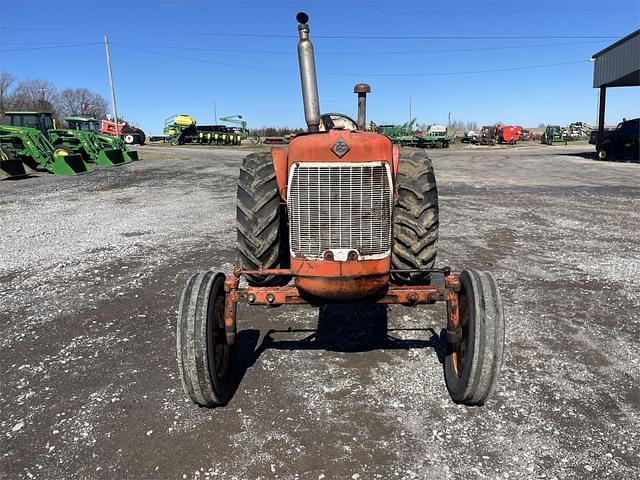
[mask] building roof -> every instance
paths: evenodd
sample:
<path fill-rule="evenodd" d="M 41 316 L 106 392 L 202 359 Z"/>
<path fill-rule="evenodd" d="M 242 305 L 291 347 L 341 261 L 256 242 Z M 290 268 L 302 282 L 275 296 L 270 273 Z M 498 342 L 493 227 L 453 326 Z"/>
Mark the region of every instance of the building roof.
<path fill-rule="evenodd" d="M 606 87 L 640 86 L 640 29 L 635 31 L 602 50 L 596 53 L 591 57 L 594 62 L 595 60 L 593 88 Z"/>

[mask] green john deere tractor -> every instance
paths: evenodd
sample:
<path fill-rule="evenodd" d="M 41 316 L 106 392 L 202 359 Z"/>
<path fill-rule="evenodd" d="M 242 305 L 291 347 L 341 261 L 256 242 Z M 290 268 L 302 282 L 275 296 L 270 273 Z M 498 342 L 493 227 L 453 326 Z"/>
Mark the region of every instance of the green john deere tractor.
<path fill-rule="evenodd" d="M 541 139 L 541 143 L 551 145 L 558 144 L 562 144 L 567 145 L 567 141 L 564 135 L 560 126 L 556 125 L 546 125 L 545 131 L 542 135 Z"/>
<path fill-rule="evenodd" d="M 37 128 L 22 126 L 0 125 L 0 146 L 5 152 L 5 155 L 9 156 L 6 152 L 11 152 L 11 156 L 16 158 L 29 168 L 33 170 L 48 171 L 57 175 L 68 176 L 91 172 L 92 170 L 83 160 L 81 155 L 70 153 L 69 149 L 62 146 L 54 147 L 47 137 Z"/>
<path fill-rule="evenodd" d="M 69 116 L 64 118 L 68 125 L 69 129 L 80 132 L 85 132 L 93 134 L 97 142 L 102 148 L 113 149 L 117 149 L 121 151 L 126 163 L 139 160 L 137 151 L 128 150 L 126 144 L 121 138 L 114 136 L 100 133 L 100 121 L 94 118 L 88 117 Z"/>
<path fill-rule="evenodd" d="M 80 155 L 85 162 L 95 164 L 101 167 L 106 167 L 128 163 L 123 154 L 119 149 L 104 146 L 99 143 L 94 133 L 92 132 L 61 128 L 57 128 L 50 112 L 6 112 L 11 126 L 37 128 L 46 136 L 55 148 L 64 148 L 70 153 Z"/>

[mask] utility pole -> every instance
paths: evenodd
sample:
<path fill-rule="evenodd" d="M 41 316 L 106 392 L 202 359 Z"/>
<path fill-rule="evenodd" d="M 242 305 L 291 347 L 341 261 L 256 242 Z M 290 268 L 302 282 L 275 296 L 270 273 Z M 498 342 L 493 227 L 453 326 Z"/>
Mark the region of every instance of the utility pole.
<path fill-rule="evenodd" d="M 217 126 L 218 120 L 216 106 L 216 102 L 214 98 L 213 104 L 214 112 L 214 124 L 216 124 Z"/>
<path fill-rule="evenodd" d="M 409 119 L 408 124 L 409 134 L 412 134 L 411 122 L 412 120 L 412 99 L 410 95 L 409 98 Z"/>
<path fill-rule="evenodd" d="M 450 134 L 451 126 L 451 112 L 448 112 L 448 124 L 447 133 Z"/>
<path fill-rule="evenodd" d="M 110 52 L 108 38 L 109 37 L 105 34 L 104 38 L 108 71 L 109 80 L 111 93 L 113 111 L 115 123 L 115 129 L 116 137 L 120 138 L 119 131 L 118 116 L 117 112 L 115 92 L 113 80 L 112 71 Z"/>
<path fill-rule="evenodd" d="M 38 89 L 41 94 L 41 100 L 40 98 L 41 104 L 40 110 L 43 111 L 44 111 L 46 106 L 45 99 L 45 94 L 47 90 L 46 88 L 40 88 Z"/>

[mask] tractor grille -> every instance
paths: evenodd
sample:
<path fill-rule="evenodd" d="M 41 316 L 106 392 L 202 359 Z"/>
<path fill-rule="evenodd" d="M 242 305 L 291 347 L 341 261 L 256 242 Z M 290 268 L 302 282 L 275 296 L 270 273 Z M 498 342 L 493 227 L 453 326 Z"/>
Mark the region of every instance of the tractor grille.
<path fill-rule="evenodd" d="M 391 245 L 392 189 L 389 170 L 387 164 L 382 162 L 370 162 L 366 164 L 325 164 L 303 163 L 293 166 L 288 189 L 288 208 L 290 227 L 290 249 L 295 256 L 310 259 L 322 259 L 325 250 L 354 249 L 364 256 L 383 255 L 389 252 Z"/>

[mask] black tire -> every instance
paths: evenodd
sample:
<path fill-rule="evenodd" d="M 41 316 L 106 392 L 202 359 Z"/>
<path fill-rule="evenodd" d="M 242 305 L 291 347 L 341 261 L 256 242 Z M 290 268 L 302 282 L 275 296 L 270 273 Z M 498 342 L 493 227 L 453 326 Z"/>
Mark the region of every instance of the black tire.
<path fill-rule="evenodd" d="M 177 349 L 177 359 L 184 392 L 193 402 L 204 407 L 212 407 L 226 404 L 232 393 L 232 372 L 233 346 L 227 344 L 224 326 L 224 311 L 225 299 L 224 284 L 225 278 L 224 274 L 209 271 L 193 274 L 182 293 L 178 316 L 176 345 Z"/>
<path fill-rule="evenodd" d="M 249 154 L 244 160 L 240 172 L 237 191 L 237 230 L 238 252 L 241 266 L 246 269 L 255 270 L 261 266 L 266 269 L 275 268 L 289 268 L 288 232 L 285 208 L 280 205 L 280 199 L 271 154 L 267 152 Z M 280 276 L 259 276 L 251 275 L 246 277 L 251 286 L 279 286 L 287 284 L 291 278 Z"/>
<path fill-rule="evenodd" d="M 458 344 L 450 345 L 449 351 L 444 363 L 444 371 L 446 386 L 454 402 L 470 406 L 482 406 L 495 390 L 502 364 L 504 348 L 505 324 L 501 298 L 496 280 L 490 272 L 463 271 L 460 276 L 461 288 L 459 295 L 460 320 L 462 329 L 462 340 Z"/>
<path fill-rule="evenodd" d="M 400 156 L 397 178 L 397 185 L 399 197 L 394 207 L 393 231 L 394 239 L 392 254 L 392 269 L 432 269 L 435 262 L 438 246 L 439 211 L 436 181 L 431 161 L 423 150 L 411 149 L 402 149 Z M 429 278 L 429 273 L 391 273 L 391 280 L 398 284 L 418 284 L 427 282 Z"/>

